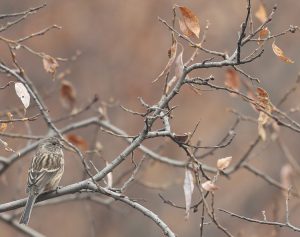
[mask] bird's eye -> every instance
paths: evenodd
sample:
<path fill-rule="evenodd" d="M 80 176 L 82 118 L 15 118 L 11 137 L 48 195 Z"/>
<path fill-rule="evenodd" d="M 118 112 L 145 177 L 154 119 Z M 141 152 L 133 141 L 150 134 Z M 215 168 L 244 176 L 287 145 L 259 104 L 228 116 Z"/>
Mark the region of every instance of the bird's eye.
<path fill-rule="evenodd" d="M 57 142 L 52 142 L 52 145 L 55 145 L 53 146 L 57 145 Z"/>

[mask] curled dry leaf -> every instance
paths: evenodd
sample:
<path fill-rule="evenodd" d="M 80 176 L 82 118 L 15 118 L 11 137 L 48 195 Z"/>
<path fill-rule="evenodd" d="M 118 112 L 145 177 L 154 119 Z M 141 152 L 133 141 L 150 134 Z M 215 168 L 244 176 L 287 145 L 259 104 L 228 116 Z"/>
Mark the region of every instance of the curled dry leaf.
<path fill-rule="evenodd" d="M 88 144 L 82 137 L 75 134 L 68 134 L 66 137 L 68 141 L 72 143 L 74 145 L 78 147 L 83 151 L 89 150 L 88 149 Z"/>
<path fill-rule="evenodd" d="M 262 88 L 258 87 L 257 90 L 257 100 L 258 100 L 256 108 L 261 112 L 259 112 L 258 123 L 258 133 L 262 140 L 265 141 L 266 139 L 266 132 L 264 128 L 264 126 L 270 119 L 268 115 L 265 112 L 271 113 L 273 109 L 273 107 L 269 99 L 269 96 L 267 92 Z M 261 111 L 262 109 L 266 112 Z"/>
<path fill-rule="evenodd" d="M 194 183 L 193 176 L 192 172 L 188 169 L 186 169 L 185 172 L 185 177 L 183 186 L 185 198 L 186 213 L 185 218 L 188 219 L 189 215 L 189 213 L 192 201 L 192 196 L 194 189 Z"/>
<path fill-rule="evenodd" d="M 229 167 L 230 164 L 232 160 L 232 157 L 231 156 L 229 157 L 218 159 L 217 164 L 217 168 L 222 171 Z"/>
<path fill-rule="evenodd" d="M 15 84 L 15 90 L 18 97 L 19 97 L 25 108 L 28 108 L 30 104 L 30 96 L 26 88 L 23 83 L 18 82 L 16 83 Z"/>
<path fill-rule="evenodd" d="M 189 134 L 187 133 L 185 133 L 181 135 L 175 134 L 173 134 L 173 137 L 175 141 L 180 143 L 184 143 L 188 140 L 189 136 Z"/>
<path fill-rule="evenodd" d="M 174 38 L 174 41 L 171 47 L 168 52 L 169 56 L 169 60 L 166 66 L 162 72 L 160 74 L 153 82 L 153 83 L 157 81 L 163 76 L 170 72 L 170 68 L 172 65 L 176 57 L 177 49 L 177 42 Z"/>
<path fill-rule="evenodd" d="M 283 51 L 276 45 L 275 44 L 275 40 L 272 44 L 272 47 L 273 51 L 278 58 L 287 63 L 293 63 L 295 62 L 286 56 L 285 55 Z"/>
<path fill-rule="evenodd" d="M 263 112 L 262 111 L 259 113 L 258 124 L 258 133 L 262 140 L 265 141 L 266 139 L 266 132 L 264 128 L 264 125 L 268 122 L 269 118 L 269 116 Z"/>
<path fill-rule="evenodd" d="M 235 91 L 239 91 L 240 85 L 240 79 L 239 75 L 234 69 L 230 68 L 226 70 L 225 76 L 225 80 L 224 84 L 229 88 Z"/>
<path fill-rule="evenodd" d="M 59 65 L 56 59 L 48 55 L 44 55 L 43 58 L 43 64 L 45 71 L 53 75 L 56 73 L 56 70 Z"/>
<path fill-rule="evenodd" d="M 182 46 L 182 51 L 180 53 L 177 57 L 175 63 L 175 75 L 177 79 L 180 79 L 183 73 L 184 68 L 183 59 L 183 48 Z"/>
<path fill-rule="evenodd" d="M 257 110 L 259 110 L 263 109 L 270 113 L 272 112 L 272 105 L 270 101 L 268 93 L 263 89 L 263 88 L 259 87 L 256 89 L 257 95 Z"/>
<path fill-rule="evenodd" d="M 259 31 L 259 35 L 258 40 L 262 40 L 266 39 L 268 36 L 269 38 L 270 32 L 267 27 L 264 27 L 263 29 Z M 258 44 L 260 44 L 263 42 L 259 41 L 258 42 Z"/>
<path fill-rule="evenodd" d="M 73 108 L 76 100 L 76 91 L 73 85 L 69 81 L 64 80 L 60 82 L 62 83 L 61 84 L 60 93 L 61 99 L 63 106 L 69 108 Z"/>
<path fill-rule="evenodd" d="M 180 6 L 179 9 L 183 18 L 183 22 L 186 26 L 186 27 L 192 34 L 198 38 L 199 38 L 200 32 L 200 25 L 198 17 L 188 8 L 183 6 Z M 183 33 L 185 34 L 184 30 Z"/>
<path fill-rule="evenodd" d="M 167 94 L 172 86 L 174 85 L 176 81 L 180 79 L 183 74 L 184 66 L 182 57 L 183 55 L 183 48 L 182 46 L 182 51 L 180 53 L 177 57 L 175 61 L 175 75 L 167 84 L 165 88 L 165 94 Z"/>
<path fill-rule="evenodd" d="M 207 180 L 209 181 L 207 181 L 202 184 L 202 188 L 207 191 L 211 192 L 215 191 L 219 189 L 219 187 L 213 183 L 214 182 Z"/>
<path fill-rule="evenodd" d="M 258 9 L 255 14 L 255 16 L 261 23 L 265 23 L 267 21 L 268 17 L 267 18 L 267 13 L 264 6 L 262 2 L 261 2 Z"/>

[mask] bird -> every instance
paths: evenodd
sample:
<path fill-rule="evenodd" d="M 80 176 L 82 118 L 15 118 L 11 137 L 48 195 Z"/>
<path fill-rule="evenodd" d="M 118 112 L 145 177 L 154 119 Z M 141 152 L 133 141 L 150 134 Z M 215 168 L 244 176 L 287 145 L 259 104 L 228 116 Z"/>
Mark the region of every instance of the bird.
<path fill-rule="evenodd" d="M 32 209 L 36 199 L 41 193 L 51 191 L 57 189 L 60 181 L 62 177 L 64 170 L 64 160 L 63 147 L 62 143 L 60 139 L 56 137 L 48 137 L 40 142 L 37 148 L 34 156 L 32 160 L 31 165 L 28 171 L 28 176 L 26 192 L 28 194 L 28 198 L 19 223 L 27 225 L 29 221 Z"/>

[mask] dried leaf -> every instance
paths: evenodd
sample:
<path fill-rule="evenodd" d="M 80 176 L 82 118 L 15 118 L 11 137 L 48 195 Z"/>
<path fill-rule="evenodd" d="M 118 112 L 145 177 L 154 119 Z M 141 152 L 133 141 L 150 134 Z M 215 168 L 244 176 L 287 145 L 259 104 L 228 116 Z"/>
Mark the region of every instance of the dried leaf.
<path fill-rule="evenodd" d="M 262 109 L 266 110 L 266 112 L 271 113 L 273 108 L 273 107 L 269 99 L 269 96 L 267 92 L 262 88 L 259 87 L 256 89 L 257 93 L 257 101 L 258 99 L 257 106 L 258 104 L 257 109 L 259 112 Z"/>
<path fill-rule="evenodd" d="M 61 83 L 60 94 L 62 103 L 64 107 L 69 108 L 73 108 L 76 100 L 76 91 L 73 85 L 69 81 L 63 80 Z"/>
<path fill-rule="evenodd" d="M 183 55 L 183 48 L 182 46 L 182 51 L 180 53 L 177 57 L 175 61 L 175 75 L 167 84 L 165 90 L 165 94 L 167 94 L 172 86 L 173 86 L 178 79 L 180 79 L 183 74 L 184 66 L 182 57 Z"/>
<path fill-rule="evenodd" d="M 187 133 L 185 133 L 181 135 L 173 134 L 173 137 L 175 141 L 180 143 L 184 143 L 188 140 L 189 136 L 189 134 Z"/>
<path fill-rule="evenodd" d="M 188 219 L 189 215 L 189 213 L 192 201 L 192 196 L 194 189 L 194 183 L 193 176 L 192 172 L 188 169 L 186 169 L 185 172 L 185 177 L 183 186 L 185 198 L 186 214 L 185 218 Z"/>
<path fill-rule="evenodd" d="M 267 27 L 264 27 L 263 29 L 259 31 L 259 35 L 258 39 L 261 40 L 266 39 L 270 34 L 270 32 Z M 260 44 L 263 42 L 258 41 L 258 44 Z"/>
<path fill-rule="evenodd" d="M 275 45 L 275 40 L 272 44 L 272 47 L 273 51 L 278 58 L 287 63 L 294 63 L 294 61 L 289 58 L 288 57 L 284 55 L 284 53 L 279 47 Z"/>
<path fill-rule="evenodd" d="M 268 28 L 266 27 L 263 28 L 263 29 L 259 31 L 259 38 L 262 39 L 267 38 L 270 34 L 270 32 Z"/>
<path fill-rule="evenodd" d="M 265 23 L 267 20 L 268 19 L 266 11 L 264 6 L 263 3 L 260 3 L 260 5 L 258 9 L 255 14 L 255 16 L 261 23 Z"/>
<path fill-rule="evenodd" d="M 186 26 L 193 34 L 195 36 L 198 38 L 199 38 L 200 32 L 200 25 L 198 17 L 189 9 L 187 7 L 181 6 L 180 5 L 179 9 L 183 18 L 183 20 Z"/>
<path fill-rule="evenodd" d="M 0 132 L 4 132 L 7 128 L 7 123 L 1 123 L 0 126 Z"/>
<path fill-rule="evenodd" d="M 207 181 L 202 184 L 202 188 L 207 191 L 211 192 L 215 191 L 219 189 L 219 187 L 217 186 L 212 182 L 208 180 L 209 181 Z"/>
<path fill-rule="evenodd" d="M 260 111 L 259 113 L 258 122 L 258 133 L 262 140 L 265 141 L 266 139 L 266 132 L 264 128 L 264 126 L 270 119 L 269 114 L 268 116 L 265 112 L 272 113 L 273 107 L 269 99 L 269 96 L 267 92 L 262 88 L 258 87 L 257 90 L 257 100 L 258 100 L 256 108 Z M 261 111 L 262 109 L 266 112 Z"/>
<path fill-rule="evenodd" d="M 27 108 L 28 108 L 30 104 L 30 96 L 26 88 L 23 83 L 18 82 L 16 83 L 15 84 L 15 90 L 17 95 L 21 100 L 21 101 L 26 109 Z"/>
<path fill-rule="evenodd" d="M 222 171 L 229 167 L 230 164 L 232 160 L 232 157 L 231 156 L 229 157 L 218 159 L 217 164 L 217 168 Z"/>
<path fill-rule="evenodd" d="M 263 141 L 267 140 L 266 139 L 266 132 L 264 128 L 264 125 L 268 122 L 269 118 L 269 116 L 263 112 L 262 111 L 259 113 L 258 124 L 258 133 L 262 140 Z"/>
<path fill-rule="evenodd" d="M 233 69 L 230 68 L 226 70 L 225 79 L 225 80 L 224 84 L 229 88 L 235 91 L 239 91 L 240 85 L 240 78 L 237 72 Z"/>
<path fill-rule="evenodd" d="M 183 47 L 182 50 L 180 53 L 177 57 L 175 63 L 175 75 L 177 79 L 180 79 L 183 74 L 184 67 L 183 60 Z"/>
<path fill-rule="evenodd" d="M 88 149 L 88 144 L 82 137 L 75 134 L 68 134 L 66 137 L 68 141 L 72 143 L 74 145 L 78 147 L 83 151 L 89 150 Z"/>
<path fill-rule="evenodd" d="M 169 52 L 169 60 L 166 66 L 162 72 L 160 74 L 153 82 L 153 83 L 159 80 L 160 78 L 168 73 L 169 73 L 170 69 L 170 68 L 172 65 L 176 57 L 177 49 L 177 42 L 175 39 L 171 47 L 168 52 Z"/>
<path fill-rule="evenodd" d="M 189 29 L 186 25 L 185 22 L 179 19 L 179 27 L 182 32 L 185 36 L 190 37 L 193 35 L 195 34 L 191 31 Z"/>
<path fill-rule="evenodd" d="M 59 65 L 56 59 L 48 55 L 44 55 L 43 58 L 43 64 L 44 68 L 46 71 L 47 72 L 53 75 L 56 73 L 56 70 Z"/>

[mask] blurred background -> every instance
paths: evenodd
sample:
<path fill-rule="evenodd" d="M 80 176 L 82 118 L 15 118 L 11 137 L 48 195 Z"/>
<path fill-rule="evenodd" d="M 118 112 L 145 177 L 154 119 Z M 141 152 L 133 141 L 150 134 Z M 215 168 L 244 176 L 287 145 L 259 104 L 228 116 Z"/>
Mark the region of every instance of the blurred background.
<path fill-rule="evenodd" d="M 61 26 L 61 30 L 53 30 L 44 35 L 30 40 L 26 44 L 34 50 L 48 54 L 54 57 L 69 58 L 76 56 L 77 60 L 59 61 L 58 73 L 68 70 L 71 72 L 64 78 L 73 84 L 77 91 L 75 107 L 80 108 L 89 103 L 96 94 L 102 102 L 109 103 L 108 114 L 111 122 L 131 135 L 135 135 L 143 128 L 143 119 L 122 110 L 119 105 L 137 111 L 144 112 L 137 97 L 142 97 L 147 103 L 152 104 L 158 101 L 163 90 L 164 79 L 154 84 L 151 83 L 164 68 L 168 60 L 167 52 L 171 44 L 170 32 L 158 20 L 158 16 L 170 22 L 172 18 L 172 6 L 176 3 L 190 8 L 199 17 L 203 33 L 207 19 L 210 23 L 205 48 L 232 53 L 236 46 L 237 34 L 246 12 L 246 1 L 237 0 L 183 1 L 154 0 L 148 1 L 135 0 L 89 1 L 78 0 L 66 1 L 47 1 L 47 6 L 18 25 L 4 32 L 3 37 L 14 39 L 31 34 L 54 24 Z M 136 211 L 120 203 L 113 202 L 109 207 L 85 200 L 66 202 L 59 204 L 33 208 L 30 226 L 47 236 L 104 236 L 108 237 L 123 236 L 163 236 L 161 230 L 148 219 Z M 203 91 L 199 96 L 186 86 L 171 104 L 180 106 L 174 111 L 171 122 L 172 130 L 178 134 L 192 131 L 199 120 L 200 122 L 195 139 L 201 139 L 203 145 L 216 145 L 226 134 L 235 121 L 235 116 L 227 110 L 232 108 L 257 120 L 258 114 L 244 101 L 220 91 Z M 130 197 L 137 199 L 145 206 L 159 215 L 178 236 L 199 236 L 200 212 L 192 213 L 188 221 L 184 220 L 184 210 L 174 208 L 163 203 L 159 197 L 159 193 L 176 204 L 184 206 L 183 182 L 184 170 L 145 160 L 142 171 L 137 176 L 138 181 L 131 184 L 126 193 Z M 262 210 L 271 219 L 277 217 L 277 221 L 284 221 L 284 197 L 281 191 L 242 168 L 228 179 L 221 177 L 217 183 L 220 188 L 215 194 L 215 206 L 249 217 L 263 219 Z M 276 44 L 296 63 L 287 64 L 279 60 L 271 50 L 272 40 L 265 45 L 265 54 L 253 63 L 242 66 L 243 70 L 261 80 L 261 86 L 269 92 L 271 101 L 275 104 L 280 100 L 286 91 L 295 85 L 300 64 L 299 39 L 299 32 L 276 39 Z M 61 102 L 59 89 L 61 84 L 60 79 L 53 81 L 44 69 L 41 58 L 19 49 L 17 55 L 18 60 L 45 100 L 52 118 L 58 118 L 69 113 L 69 109 L 64 108 Z M 12 165 L 0 179 L 0 202 L 4 203 L 25 197 L 25 189 L 28 169 L 33 153 L 30 153 Z M 260 144 L 252 154 L 250 163 L 280 182 L 281 168 L 288 162 L 276 143 L 268 140 Z M 96 139 L 103 145 L 101 157 L 93 156 L 94 163 L 99 169 L 105 166 L 105 161 L 112 161 L 127 145 L 123 139 L 114 137 L 90 126 L 73 132 L 84 138 L 89 145 Z M 230 146 L 219 150 L 202 162 L 215 166 L 217 158 L 233 156 L 233 162 L 238 161 L 257 136 L 257 123 L 242 122 L 236 130 L 237 134 Z M 217 211 L 218 221 L 236 236 L 297 236 L 297 234 L 285 229 L 277 230 L 272 227 L 253 224 L 239 220 Z M 300 25 L 299 9 L 300 1 L 293 0 L 277 1 L 269 0 L 264 2 L 269 14 L 275 4 L 279 5 L 269 29 L 273 33 L 279 33 L 293 25 Z M 65 172 L 61 185 L 67 185 L 83 179 L 83 168 L 79 158 L 66 150 L 65 159 Z M 164 143 L 161 154 L 185 161 L 186 156 L 180 149 L 169 141 L 159 138 L 144 143 L 154 149 Z M 0 91 L 0 110 L 4 113 L 22 106 L 12 87 Z M 40 4 L 40 1 L 1 0 L 1 14 L 21 11 Z M 294 157 L 299 161 L 299 134 L 281 127 L 280 136 Z M 225 78 L 225 68 L 199 71 L 193 74 L 203 77 L 213 74 L 216 79 L 214 83 L 223 85 Z M 33 135 L 44 135 L 47 129 L 43 120 L 39 119 L 29 123 Z M 8 225 L 0 221 L 0 236 L 10 237 L 23 236 Z M 291 219 L 294 224 L 300 226 L 298 200 L 292 197 L 291 204 Z M 281 107 L 285 111 L 298 106 L 300 91 L 296 91 Z M 95 115 L 96 107 L 73 119 L 56 124 L 61 128 L 73 122 Z M 133 167 L 130 158 L 112 173 L 115 181 L 126 170 Z M 213 224 L 205 225 L 204 236 L 220 236 L 224 235 Z M 16 152 L 27 144 L 25 140 L 4 138 Z M 10 53 L 5 44 L 0 41 L 1 59 L 11 66 Z M 28 133 L 26 125 L 14 123 L 5 132 Z M 186 43 L 181 41 L 185 45 L 184 60 L 188 59 L 193 52 Z M 27 111 L 27 116 L 36 114 L 38 110 L 35 106 Z M 1 85 L 12 79 L 0 74 Z M 195 62 L 208 58 L 206 54 L 200 53 Z M 136 152 L 134 159 L 139 162 L 143 154 Z M 258 9 L 259 1 L 253 1 L 253 12 Z M 1 150 L 1 156 L 8 157 L 12 154 Z M 293 113 L 292 117 L 299 122 L 299 113 Z M 193 202 L 199 201 L 199 194 L 194 194 Z M 259 26 L 259 21 L 253 16 L 254 26 Z M 297 175 L 293 180 L 297 184 Z M 248 80 L 242 76 L 240 80 Z M 19 213 L 18 210 L 9 213 Z"/>

